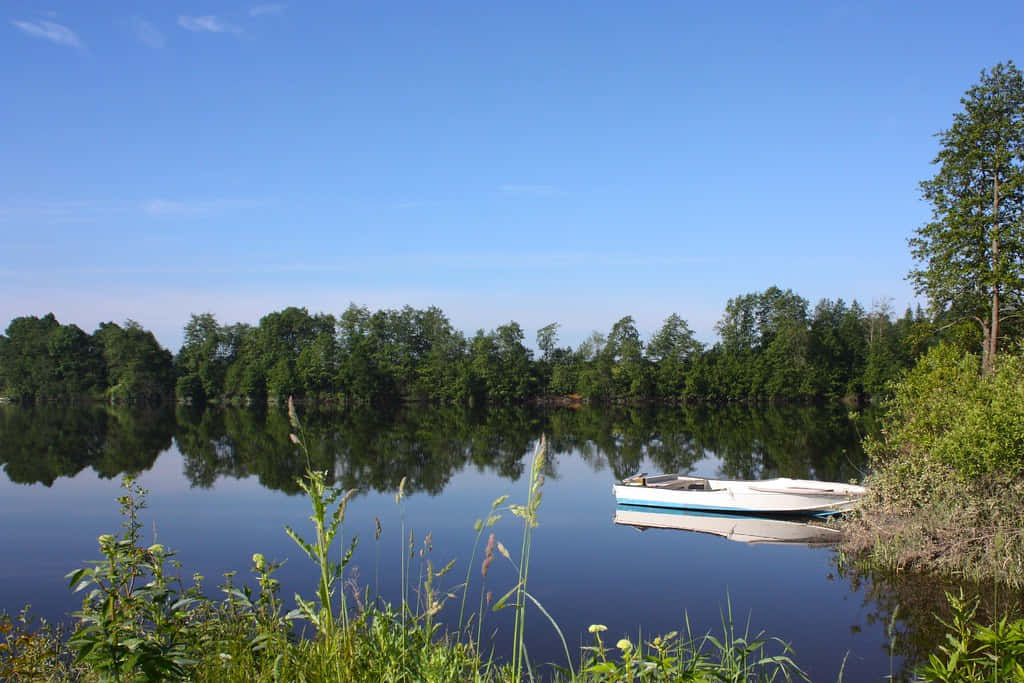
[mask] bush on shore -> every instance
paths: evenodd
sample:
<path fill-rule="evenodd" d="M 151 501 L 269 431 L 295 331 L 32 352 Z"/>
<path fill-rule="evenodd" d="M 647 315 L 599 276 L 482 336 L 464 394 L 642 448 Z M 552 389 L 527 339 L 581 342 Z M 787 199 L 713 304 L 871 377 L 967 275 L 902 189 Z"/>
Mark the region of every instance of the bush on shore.
<path fill-rule="evenodd" d="M 932 350 L 897 384 L 889 405 L 881 438 L 867 437 L 865 444 L 873 470 L 866 482 L 869 492 L 857 514 L 848 521 L 847 551 L 879 568 L 940 573 L 983 581 L 996 581 L 1019 589 L 1024 584 L 1024 356 L 1005 354 L 991 374 L 981 374 L 979 358 L 943 344 Z"/>

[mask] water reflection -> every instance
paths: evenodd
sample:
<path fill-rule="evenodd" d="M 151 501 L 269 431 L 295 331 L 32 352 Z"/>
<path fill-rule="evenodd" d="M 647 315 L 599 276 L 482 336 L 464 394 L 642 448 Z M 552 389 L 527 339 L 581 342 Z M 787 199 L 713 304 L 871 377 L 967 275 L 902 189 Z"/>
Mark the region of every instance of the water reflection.
<path fill-rule="evenodd" d="M 150 468 L 159 454 L 170 448 L 175 426 L 174 412 L 169 408 L 140 410 L 99 406 L 44 406 L 20 407 L 8 406 L 0 410 L 0 461 L 7 476 L 13 483 L 52 485 L 58 477 L 70 477 L 90 466 L 100 477 L 111 478 L 124 474 L 134 474 Z"/>
<path fill-rule="evenodd" d="M 409 492 L 441 493 L 453 474 L 470 466 L 514 480 L 523 476 L 522 456 L 541 432 L 548 433 L 553 457 L 550 475 L 556 476 L 558 456 L 571 452 L 597 467 L 609 466 L 615 479 L 636 473 L 645 459 L 663 472 L 687 472 L 711 454 L 721 459 L 719 476 L 748 479 L 775 476 L 845 480 L 858 477 L 863 460 L 857 426 L 842 409 L 829 407 L 681 406 L 597 407 L 545 410 L 527 406 L 474 409 L 445 406 L 395 406 L 341 411 L 309 410 L 303 412 L 303 438 L 309 449 L 310 466 L 330 472 L 335 484 L 364 490 L 393 491 L 405 476 Z M 0 409 L 0 461 L 10 481 L 51 485 L 58 477 L 73 476 L 88 466 L 104 478 L 147 470 L 174 439 L 185 460 L 185 475 L 194 487 L 210 488 L 219 477 L 256 477 L 264 487 L 293 494 L 299 490 L 295 482 L 307 467 L 306 456 L 290 442 L 288 417 L 279 410 L 199 410 L 184 406 L 143 411 L 96 406 L 6 406 Z"/>
<path fill-rule="evenodd" d="M 969 600 L 978 599 L 978 608 L 975 618 L 979 623 L 992 624 L 1005 617 L 1015 618 L 1024 612 L 1024 593 L 996 584 L 980 584 L 967 581 L 954 582 L 938 577 L 912 573 L 878 572 L 842 562 L 842 556 L 836 556 L 837 576 L 850 582 L 851 592 L 862 594 L 865 611 L 865 624 L 884 626 L 889 634 L 889 646 L 895 658 L 903 661 L 903 669 L 897 676 L 897 680 L 912 680 L 912 666 L 927 660 L 937 643 L 946 643 L 947 624 L 952 623 L 953 613 L 946 595 L 958 596 L 962 593 Z"/>
<path fill-rule="evenodd" d="M 616 524 L 634 527 L 642 531 L 653 528 L 666 529 L 715 535 L 737 542 L 746 543 L 795 544 L 804 545 L 827 545 L 840 540 L 841 533 L 836 529 L 814 521 L 688 510 L 632 505 L 618 505 L 613 520 Z"/>

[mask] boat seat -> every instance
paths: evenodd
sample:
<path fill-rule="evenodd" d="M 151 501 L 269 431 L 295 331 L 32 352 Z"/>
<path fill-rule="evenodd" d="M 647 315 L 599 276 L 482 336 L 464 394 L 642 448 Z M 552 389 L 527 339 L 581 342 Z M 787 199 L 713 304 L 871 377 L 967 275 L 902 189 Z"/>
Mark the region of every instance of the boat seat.
<path fill-rule="evenodd" d="M 706 479 L 684 478 L 676 479 L 662 482 L 648 483 L 648 487 L 672 490 L 712 490 Z"/>

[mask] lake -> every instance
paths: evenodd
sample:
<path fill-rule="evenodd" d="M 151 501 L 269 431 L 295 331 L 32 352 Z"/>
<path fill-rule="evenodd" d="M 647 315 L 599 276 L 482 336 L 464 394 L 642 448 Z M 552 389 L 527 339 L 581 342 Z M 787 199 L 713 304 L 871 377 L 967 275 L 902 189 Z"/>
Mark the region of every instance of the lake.
<path fill-rule="evenodd" d="M 835 680 L 842 666 L 845 680 L 877 680 L 899 669 L 922 648 L 913 630 L 931 619 L 925 600 L 918 616 L 901 613 L 889 634 L 891 615 L 902 591 L 844 571 L 830 546 L 750 544 L 702 533 L 615 525 L 612 482 L 636 472 L 684 472 L 726 478 L 795 477 L 842 481 L 861 477 L 865 459 L 859 444 L 866 421 L 852 421 L 843 407 L 743 407 L 692 406 L 468 409 L 428 406 L 332 411 L 299 410 L 312 467 L 329 471 L 337 486 L 359 490 L 348 506 L 344 536 L 359 539 L 347 577 L 389 601 L 399 600 L 401 557 L 413 532 L 412 576 L 456 559 L 442 585 L 450 588 L 464 581 L 475 536 L 473 525 L 502 493 L 523 504 L 535 440 L 546 433 L 550 448 L 529 573 L 529 589 L 556 620 L 574 653 L 592 642 L 586 627 L 597 622 L 608 627 L 605 642 L 673 631 L 718 632 L 729 607 L 738 627 L 791 642 L 795 659 L 814 680 Z M 0 608 L 13 613 L 29 602 L 35 614 L 58 620 L 78 607 L 81 599 L 67 591 L 65 573 L 98 556 L 97 535 L 119 532 L 117 497 L 122 473 L 134 473 L 149 493 L 143 517 L 146 533 L 177 552 L 186 578 L 201 571 L 211 591 L 231 569 L 247 576 L 253 552 L 286 562 L 278 574 L 287 604 L 297 592 L 310 599 L 315 589 L 315 569 L 283 531 L 285 524 L 308 536 L 310 510 L 296 483 L 307 460 L 289 440 L 288 416 L 277 410 L 114 409 L 106 407 L 0 406 L 0 516 L 0 542 L 5 560 L 0 566 Z M 565 664 L 561 643 L 547 620 L 535 614 L 528 623 L 527 642 L 532 660 Z M 485 611 L 484 626 L 499 657 L 511 641 L 510 613 Z M 515 569 L 499 557 L 487 574 L 485 589 L 501 595 L 514 584 Z M 491 530 L 514 554 L 519 547 L 522 521 L 507 512 Z M 476 613 L 481 590 L 481 546 L 472 565 L 468 612 Z M 450 624 L 458 618 L 458 600 L 451 600 L 443 613 Z M 397 505 L 394 497 L 404 477 L 407 498 Z"/>

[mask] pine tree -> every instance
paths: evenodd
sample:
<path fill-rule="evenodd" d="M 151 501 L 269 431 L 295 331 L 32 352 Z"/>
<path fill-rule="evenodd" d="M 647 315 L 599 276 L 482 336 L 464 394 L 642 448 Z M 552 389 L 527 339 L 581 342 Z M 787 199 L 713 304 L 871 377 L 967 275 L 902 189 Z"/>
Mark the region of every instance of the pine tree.
<path fill-rule="evenodd" d="M 968 90 L 961 100 L 964 110 L 955 114 L 952 127 L 938 134 L 942 147 L 933 163 L 939 167 L 935 177 L 920 184 L 923 198 L 933 205 L 932 221 L 918 229 L 909 242 L 912 254 L 920 265 L 909 274 L 917 292 L 928 297 L 935 317 L 953 323 L 971 319 L 981 327 L 983 367 L 987 373 L 993 368 L 1000 341 L 1000 324 L 1005 316 L 1021 310 L 1020 303 L 1024 287 L 1024 75 L 1011 61 L 982 72 L 980 82 Z"/>

